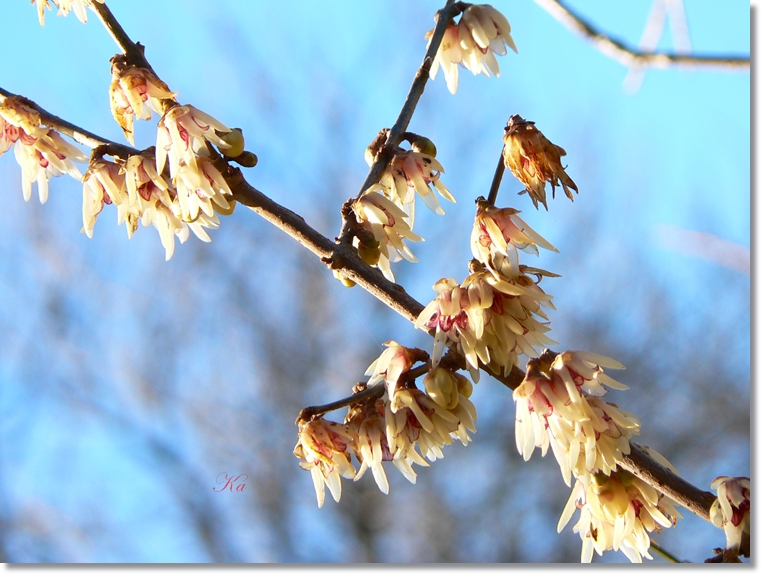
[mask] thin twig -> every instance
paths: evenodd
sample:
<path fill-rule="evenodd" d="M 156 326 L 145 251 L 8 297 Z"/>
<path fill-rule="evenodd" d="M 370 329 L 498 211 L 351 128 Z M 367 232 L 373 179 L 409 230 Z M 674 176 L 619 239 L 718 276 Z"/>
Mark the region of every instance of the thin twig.
<path fill-rule="evenodd" d="M 381 149 L 381 153 L 377 154 L 363 183 L 355 198 L 359 198 L 366 189 L 378 181 L 391 159 L 388 154 L 384 153 L 385 148 L 399 145 L 409 125 L 416 107 L 422 95 L 429 77 L 429 73 L 435 57 L 443 38 L 448 22 L 463 8 L 454 0 L 447 0 L 445 6 L 436 13 L 436 25 L 423 61 L 416 74 L 401 110 L 396 121 L 387 134 L 385 145 Z M 346 219 L 339 235 L 339 241 L 343 243 L 350 243 L 352 222 Z"/>
<path fill-rule="evenodd" d="M 95 2 L 91 2 L 90 7 L 94 10 L 104 26 L 122 51 L 134 65 L 145 68 L 155 73 L 144 54 L 144 47 L 139 43 L 134 43 L 113 15 L 105 3 Z"/>
<path fill-rule="evenodd" d="M 317 415 L 340 409 L 354 403 L 358 403 L 375 397 L 378 398 L 382 396 L 386 385 L 383 382 L 366 388 L 348 397 L 326 404 L 318 406 L 310 406 L 301 410 L 297 418 L 296 422 L 303 421 L 308 421 Z"/>
<path fill-rule="evenodd" d="M 722 56 L 639 51 L 612 37 L 598 30 L 591 24 L 580 16 L 569 9 L 559 0 L 535 0 L 535 2 L 570 30 L 590 40 L 597 49 L 606 55 L 628 67 L 637 66 L 645 66 L 663 68 L 674 66 L 715 68 L 731 71 L 748 71 L 750 67 L 750 58 L 746 56 Z"/>
<path fill-rule="evenodd" d="M 505 171 L 505 166 L 503 154 L 504 146 L 501 150 L 500 156 L 495 171 L 488 196 L 487 201 L 493 205 L 495 205 L 501 181 Z"/>

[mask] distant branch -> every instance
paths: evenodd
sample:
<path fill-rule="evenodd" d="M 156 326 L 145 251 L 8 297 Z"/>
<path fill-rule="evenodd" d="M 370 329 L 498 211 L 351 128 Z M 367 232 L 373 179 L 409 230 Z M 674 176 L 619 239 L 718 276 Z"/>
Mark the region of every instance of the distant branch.
<path fill-rule="evenodd" d="M 676 66 L 689 67 L 715 68 L 733 71 L 748 71 L 750 67 L 750 58 L 746 56 L 711 56 L 694 54 L 690 55 L 661 52 L 644 52 L 628 46 L 624 43 L 598 30 L 591 24 L 580 16 L 574 13 L 559 0 L 535 0 L 536 3 L 570 30 L 588 39 L 600 51 L 604 54 L 628 67 L 641 66 L 664 68 Z"/>

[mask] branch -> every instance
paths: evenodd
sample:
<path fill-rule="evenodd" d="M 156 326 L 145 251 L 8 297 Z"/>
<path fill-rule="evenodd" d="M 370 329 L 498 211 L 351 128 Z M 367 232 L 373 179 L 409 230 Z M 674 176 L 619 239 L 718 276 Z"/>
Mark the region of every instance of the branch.
<path fill-rule="evenodd" d="M 145 57 L 144 52 L 145 47 L 139 43 L 136 43 L 131 40 L 105 3 L 92 2 L 88 5 L 94 10 L 101 21 L 116 43 L 122 51 L 134 65 L 148 69 L 156 75 L 155 72 Z"/>
<path fill-rule="evenodd" d="M 240 169 L 229 166 L 223 159 L 218 159 L 215 163 L 225 178 L 236 200 L 245 205 L 290 236 L 321 259 L 329 268 L 341 270 L 342 274 L 353 281 L 413 324 L 425 307 L 407 293 L 401 286 L 386 279 L 379 270 L 366 264 L 351 246 L 335 243 L 311 227 L 302 217 L 274 201 L 248 183 L 244 178 Z M 700 490 L 651 459 L 638 445 L 632 444 L 632 452 L 622 461 L 621 466 L 709 522 L 709 510 L 715 498 L 712 494 Z M 88 146 L 113 146 L 126 156 L 140 152 L 130 147 L 115 143 L 62 120 L 27 100 L 40 114 L 44 124 L 70 136 Z M 506 377 L 480 362 L 480 369 L 512 390 L 518 387 L 526 374 L 516 366 Z M 450 348 L 448 353 L 452 354 L 452 361 L 465 364 L 465 358 Z M 13 95 L 0 87 L 0 100 Z"/>
<path fill-rule="evenodd" d="M 647 66 L 659 68 L 664 68 L 676 66 L 691 67 L 714 68 L 731 71 L 748 71 L 750 67 L 750 58 L 738 56 L 720 56 L 690 55 L 660 52 L 644 52 L 628 46 L 624 43 L 598 30 L 591 24 L 562 4 L 561 0 L 535 0 L 536 3 L 570 30 L 588 39 L 602 53 L 628 67 L 637 66 Z"/>
<path fill-rule="evenodd" d="M 425 88 L 434 59 L 443 39 L 447 24 L 460 12 L 466 8 L 461 3 L 454 0 L 447 0 L 445 6 L 437 12 L 435 17 L 436 23 L 432 37 L 422 63 L 415 76 L 407 96 L 396 121 L 390 130 L 386 134 L 386 138 L 355 198 L 359 198 L 366 189 L 377 182 L 384 170 L 392 159 L 384 150 L 399 144 L 410 123 L 412 116 Z M 339 237 L 342 243 L 351 243 L 352 217 L 344 221 Z"/>

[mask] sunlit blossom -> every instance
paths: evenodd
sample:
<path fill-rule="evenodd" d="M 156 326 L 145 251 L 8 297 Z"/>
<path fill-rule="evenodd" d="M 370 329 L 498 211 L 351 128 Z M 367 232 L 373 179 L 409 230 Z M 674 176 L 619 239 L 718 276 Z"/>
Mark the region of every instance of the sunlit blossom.
<path fill-rule="evenodd" d="M 713 524 L 718 527 L 723 529 L 727 538 L 726 548 L 738 554 L 744 539 L 750 538 L 750 481 L 748 477 L 741 477 L 719 476 L 711 483 L 711 487 L 717 494 L 717 498 L 712 505 L 710 511 L 710 517 Z M 745 547 L 749 545 L 747 540 Z"/>
<path fill-rule="evenodd" d="M 475 75 L 481 73 L 489 77 L 491 73 L 498 77 L 500 76 L 500 68 L 495 55 L 505 55 L 508 47 L 517 52 L 515 44 L 510 34 L 511 28 L 507 18 L 490 5 L 482 5 L 470 5 L 464 11 L 458 24 L 451 23 L 446 28 L 443 39 L 430 70 L 430 78 L 435 79 L 440 66 L 443 70 L 448 88 L 452 94 L 456 94 L 458 83 L 458 64 L 469 70 Z M 430 39 L 433 34 L 433 29 L 425 36 Z"/>
<path fill-rule="evenodd" d="M 231 146 L 216 133 L 231 132 L 231 129 L 211 116 L 190 105 L 175 105 L 167 110 L 159 122 L 157 130 L 156 157 L 157 172 L 161 173 L 168 161 L 170 169 L 170 174 L 174 177 L 182 162 L 196 169 L 196 156 L 201 155 L 208 155 L 207 141 L 224 150 Z"/>
<path fill-rule="evenodd" d="M 412 231 L 406 220 L 408 215 L 380 192 L 384 189 L 381 185 L 376 184 L 368 189 L 359 199 L 354 202 L 353 208 L 358 224 L 372 234 L 374 240 L 377 245 L 369 246 L 363 244 L 360 238 L 355 236 L 352 242 L 366 262 L 379 268 L 387 279 L 391 281 L 395 280 L 390 263 L 399 261 L 403 258 L 414 263 L 418 260 L 405 243 L 405 240 L 417 242 L 424 240 Z"/>
<path fill-rule="evenodd" d="M 535 126 L 534 122 L 524 120 L 521 116 L 513 115 L 505 127 L 503 156 L 505 165 L 525 187 L 535 207 L 538 208 L 538 202 L 543 204 L 547 210 L 545 187 L 546 182 L 550 183 L 555 198 L 555 189 L 560 183 L 567 197 L 573 201 L 574 197 L 570 190 L 577 190 L 577 186 L 564 170 L 560 158 L 566 154 L 564 149 L 550 142 Z"/>
<path fill-rule="evenodd" d="M 616 471 L 607 476 L 601 473 L 578 477 L 558 524 L 558 533 L 564 528 L 571 518 L 575 510 L 579 508 L 579 518 L 572 530 L 582 538 L 581 559 L 583 563 L 591 563 L 594 551 L 601 555 L 608 550 L 621 550 L 632 563 L 641 563 L 643 558 L 653 559 L 649 553 L 650 543 L 649 533 L 673 526 L 678 518 L 682 517 L 676 509 L 673 501 L 659 493 L 652 487 L 626 471 Z"/>
<path fill-rule="evenodd" d="M 92 239 L 94 226 L 97 218 L 103 209 L 104 205 L 123 202 L 127 194 L 124 174 L 121 167 L 115 163 L 98 158 L 93 158 L 83 178 L 83 229 L 88 237 Z"/>
<path fill-rule="evenodd" d="M 379 179 L 379 183 L 382 187 L 385 195 L 394 203 L 408 214 L 410 229 L 414 226 L 415 212 L 415 194 L 420 195 L 427 207 L 439 215 L 443 215 L 444 211 L 437 200 L 434 190 L 446 200 L 454 203 L 455 199 L 439 178 L 445 170 L 437 159 L 425 153 L 410 150 L 400 152 L 395 155 Z"/>
<path fill-rule="evenodd" d="M 559 252 L 556 248 L 525 223 L 518 215 L 521 211 L 511 208 L 498 208 L 481 198 L 477 202 L 477 211 L 471 236 L 471 248 L 473 256 L 489 269 L 499 273 L 508 278 L 518 275 L 519 271 L 519 259 L 517 250 L 521 250 L 539 255 L 538 246 L 552 251 Z"/>
<path fill-rule="evenodd" d="M 159 113 L 163 112 L 161 101 L 165 99 L 173 99 L 177 94 L 170 91 L 166 84 L 158 78 L 150 70 L 129 64 L 126 56 L 120 54 L 112 58 L 112 79 L 109 89 L 110 102 L 112 115 L 123 130 L 128 141 L 134 145 L 134 137 L 133 130 L 134 118 L 149 120 L 152 116 L 152 111 Z"/>
<path fill-rule="evenodd" d="M 322 507 L 325 497 L 325 486 L 327 485 L 334 500 L 338 502 L 341 496 L 341 477 L 353 479 L 356 473 L 354 468 L 351 464 L 347 449 L 348 445 L 353 441 L 353 437 L 346 425 L 320 418 L 307 422 L 299 421 L 299 438 L 293 454 L 301 460 L 300 464 L 302 468 L 311 472 L 317 498 L 318 506 Z"/>
<path fill-rule="evenodd" d="M 66 16 L 73 10 L 78 19 L 83 23 L 87 23 L 87 14 L 86 7 L 93 1 L 103 4 L 105 0 L 31 0 L 32 5 L 36 3 L 40 25 L 44 27 L 45 9 L 52 10 L 51 1 L 58 9 L 57 16 Z"/>
<path fill-rule="evenodd" d="M 416 320 L 416 327 L 435 329 L 432 363 L 436 367 L 448 344 L 454 343 L 467 360 L 472 377 L 478 378 L 479 361 L 491 366 L 506 375 L 518 361 L 519 353 L 535 358 L 538 348 L 557 343 L 545 335 L 550 328 L 536 317 L 548 319 L 541 307 L 552 307 L 551 296 L 543 292 L 530 277 L 522 272 L 511 280 L 499 279 L 478 265 L 461 285 L 450 278 L 442 279 L 433 286 L 438 296 L 427 305 Z"/>
<path fill-rule="evenodd" d="M 551 447 L 567 485 L 571 485 L 571 476 L 600 472 L 608 474 L 615 470 L 618 463 L 630 450 L 630 438 L 639 433 L 640 423 L 635 416 L 599 398 L 607 392 L 603 385 L 616 389 L 627 388 L 603 372 L 603 367 L 610 369 L 623 369 L 622 365 L 610 358 L 585 352 L 569 351 L 557 355 L 546 374 L 541 370 L 538 363 L 529 362 L 524 382 L 512 392 L 516 407 L 515 437 L 518 450 L 527 461 L 535 448 L 539 448 L 543 457 Z"/>

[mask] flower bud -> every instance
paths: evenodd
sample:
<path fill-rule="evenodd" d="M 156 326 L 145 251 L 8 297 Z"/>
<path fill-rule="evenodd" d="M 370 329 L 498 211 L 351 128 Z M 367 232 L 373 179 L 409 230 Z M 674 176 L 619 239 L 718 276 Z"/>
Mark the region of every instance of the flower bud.
<path fill-rule="evenodd" d="M 245 151 L 237 157 L 231 159 L 241 165 L 245 167 L 253 167 L 257 165 L 258 161 L 258 157 L 253 153 L 249 151 Z"/>
<path fill-rule="evenodd" d="M 373 247 L 369 247 L 362 243 L 360 243 L 358 247 L 358 252 L 363 261 L 369 265 L 374 266 L 378 264 L 381 255 L 381 251 L 379 246 Z"/>
<path fill-rule="evenodd" d="M 428 155 L 432 157 L 436 157 L 437 150 L 435 144 L 429 139 L 425 137 L 419 137 L 411 143 L 411 147 L 413 151 L 421 153 Z"/>
<path fill-rule="evenodd" d="M 472 394 L 473 390 L 473 385 L 471 381 L 466 377 L 458 373 L 453 374 L 457 381 L 458 389 L 458 393 L 469 399 Z"/>
<path fill-rule="evenodd" d="M 352 280 L 343 276 L 339 270 L 333 270 L 333 274 L 335 278 L 339 280 L 344 286 L 349 287 L 354 287 L 357 283 Z"/>
<path fill-rule="evenodd" d="M 458 403 L 458 381 L 453 373 L 443 368 L 437 367 L 431 370 L 424 379 L 424 385 L 426 392 L 432 400 L 441 406 L 447 409 L 452 409 L 456 407 Z"/>
<path fill-rule="evenodd" d="M 220 148 L 222 153 L 227 157 L 231 158 L 239 156 L 244 152 L 245 141 L 241 128 L 233 128 L 232 131 L 220 134 L 220 138 L 231 147 L 224 149 Z"/>
<path fill-rule="evenodd" d="M 226 216 L 230 215 L 234 212 L 237 202 L 233 199 L 228 199 L 229 208 L 224 208 L 216 203 L 212 203 L 212 206 L 215 212 L 221 215 Z"/>

